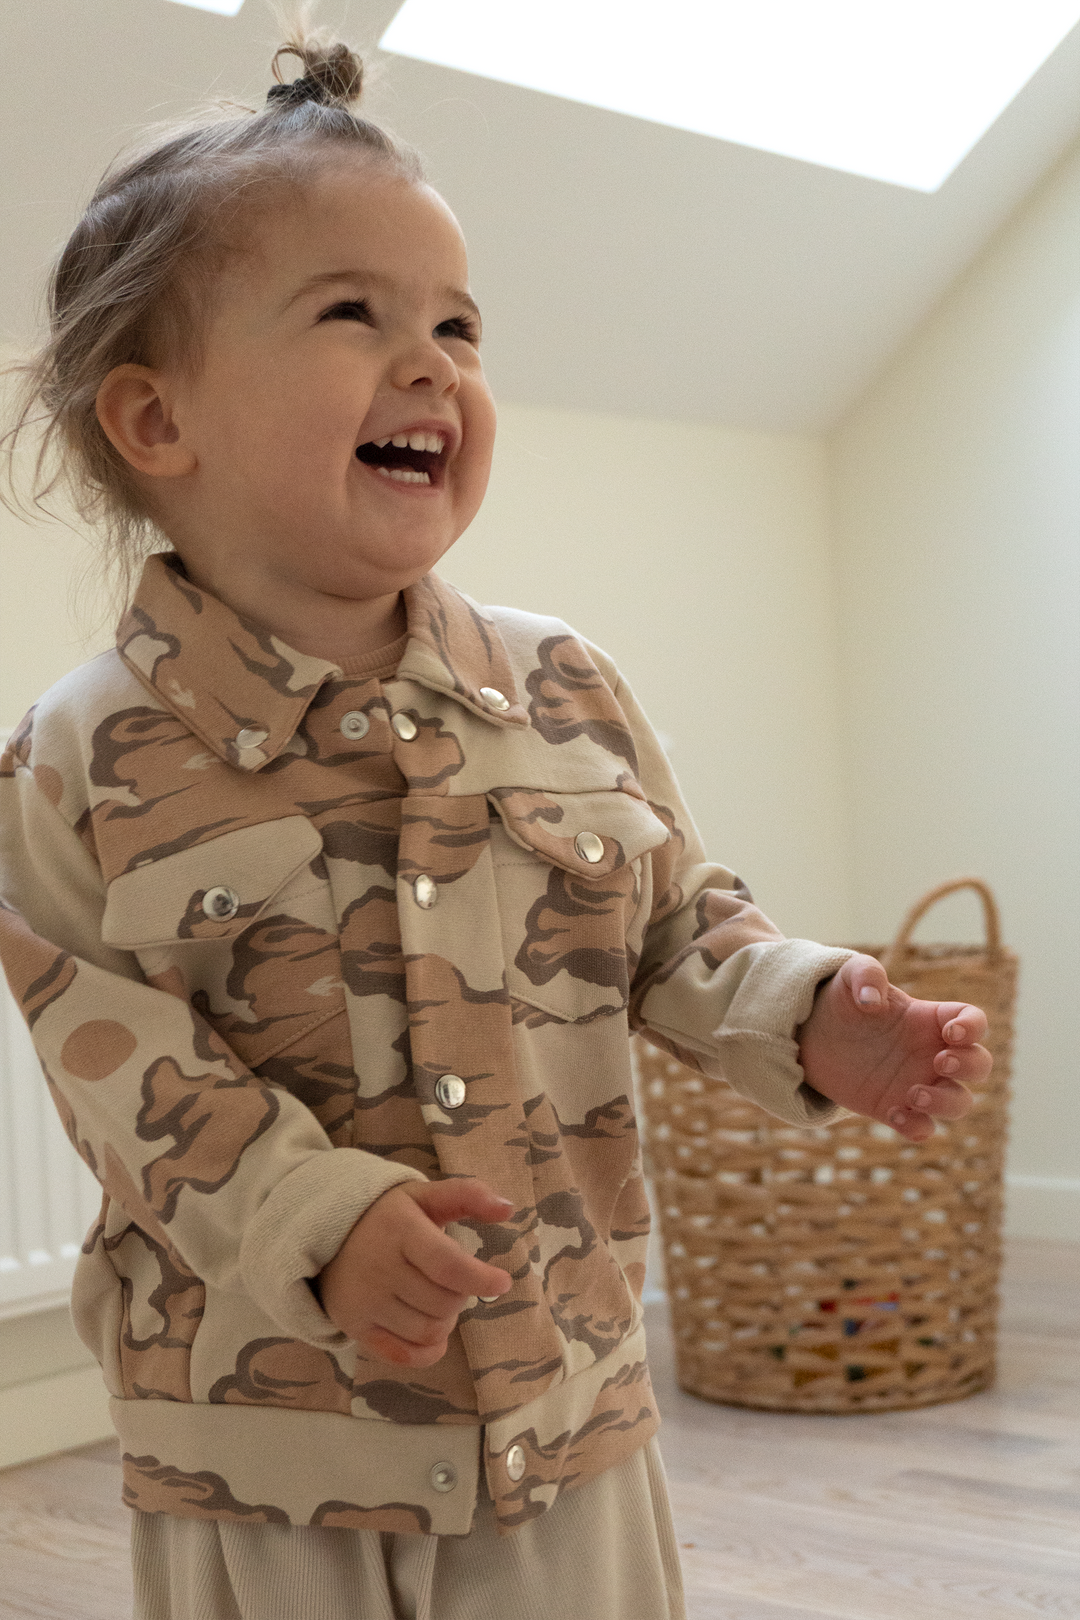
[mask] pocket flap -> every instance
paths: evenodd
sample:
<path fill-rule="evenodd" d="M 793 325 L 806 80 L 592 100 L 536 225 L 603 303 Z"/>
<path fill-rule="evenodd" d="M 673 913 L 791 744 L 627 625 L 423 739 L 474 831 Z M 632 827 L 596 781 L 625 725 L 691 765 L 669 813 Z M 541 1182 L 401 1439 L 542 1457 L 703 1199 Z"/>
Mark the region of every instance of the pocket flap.
<path fill-rule="evenodd" d="M 668 829 L 640 796 L 624 789 L 565 794 L 522 788 L 500 788 L 487 795 L 497 809 L 509 838 L 518 846 L 579 877 L 603 878 L 669 839 Z"/>
<path fill-rule="evenodd" d="M 106 943 L 128 948 L 172 943 L 180 939 L 211 940 L 237 935 L 265 910 L 281 888 L 301 869 L 321 854 L 322 840 L 307 817 L 293 816 L 234 830 L 210 840 L 155 859 L 115 879 L 109 884 L 101 934 Z"/>

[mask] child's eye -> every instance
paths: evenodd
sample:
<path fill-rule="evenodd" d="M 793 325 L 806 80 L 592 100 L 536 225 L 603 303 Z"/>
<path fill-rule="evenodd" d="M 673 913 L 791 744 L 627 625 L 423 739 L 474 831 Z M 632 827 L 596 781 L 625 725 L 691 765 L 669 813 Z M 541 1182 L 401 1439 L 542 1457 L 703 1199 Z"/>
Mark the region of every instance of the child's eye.
<path fill-rule="evenodd" d="M 475 345 L 479 343 L 480 335 L 478 324 L 474 319 L 467 315 L 459 316 L 440 323 L 435 329 L 433 335 L 437 338 L 457 338 L 462 339 Z"/>
<path fill-rule="evenodd" d="M 320 321 L 337 320 L 347 320 L 356 321 L 368 324 L 373 324 L 373 318 L 368 304 L 363 300 L 350 300 L 334 305 L 319 317 Z"/>

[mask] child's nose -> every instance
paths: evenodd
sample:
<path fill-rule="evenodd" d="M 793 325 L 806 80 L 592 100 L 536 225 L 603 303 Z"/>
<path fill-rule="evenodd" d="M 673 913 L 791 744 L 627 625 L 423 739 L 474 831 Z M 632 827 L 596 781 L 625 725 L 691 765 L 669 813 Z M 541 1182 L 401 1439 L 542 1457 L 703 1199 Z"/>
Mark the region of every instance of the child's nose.
<path fill-rule="evenodd" d="M 458 370 L 452 359 L 434 338 L 420 341 L 399 356 L 393 368 L 393 381 L 397 387 L 416 389 L 429 389 L 441 394 L 455 391 L 459 382 Z"/>

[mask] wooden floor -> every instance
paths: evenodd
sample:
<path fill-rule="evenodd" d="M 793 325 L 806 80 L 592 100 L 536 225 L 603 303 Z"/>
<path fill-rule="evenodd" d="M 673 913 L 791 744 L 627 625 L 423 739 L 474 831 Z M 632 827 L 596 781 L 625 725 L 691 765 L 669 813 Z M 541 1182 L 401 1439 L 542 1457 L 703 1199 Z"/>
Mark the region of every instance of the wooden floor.
<path fill-rule="evenodd" d="M 1012 1244 L 1006 1278 L 1000 1382 L 996 1389 L 960 1403 L 908 1413 L 835 1417 L 756 1413 L 704 1403 L 679 1391 L 671 1374 L 663 1307 L 651 1306 L 653 1370 L 666 1419 L 662 1437 L 687 1581 L 690 1620 L 1080 1620 L 1080 1245 L 1027 1242 Z M 0 1473 L 0 1620 L 125 1620 L 130 1613 L 126 1511 L 120 1506 L 117 1448 L 110 1442 Z"/>
<path fill-rule="evenodd" d="M 666 1422 L 661 1434 L 687 1583 L 689 1620 L 979 1620 L 1080 1617 L 1080 1245 L 1015 1241 L 1011 1246 L 1005 1280 L 998 1387 L 960 1402 L 911 1412 L 837 1417 L 760 1413 L 708 1404 L 678 1390 L 670 1373 L 666 1334 L 654 1332 L 650 1349 Z"/>

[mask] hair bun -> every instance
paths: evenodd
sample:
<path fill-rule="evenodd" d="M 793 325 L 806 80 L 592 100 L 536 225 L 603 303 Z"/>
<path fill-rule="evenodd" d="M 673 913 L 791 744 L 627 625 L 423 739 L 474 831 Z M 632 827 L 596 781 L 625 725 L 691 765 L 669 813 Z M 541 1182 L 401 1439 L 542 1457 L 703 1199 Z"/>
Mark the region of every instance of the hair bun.
<path fill-rule="evenodd" d="M 310 34 L 298 34 L 280 47 L 273 58 L 272 69 L 276 81 L 267 98 L 270 105 L 297 106 L 308 100 L 332 107 L 346 107 L 360 99 L 363 79 L 363 62 L 345 44 Z M 304 66 L 304 76 L 290 83 L 283 82 L 279 67 L 280 58 L 290 55 L 297 57 Z"/>

